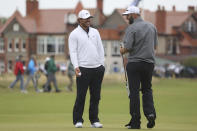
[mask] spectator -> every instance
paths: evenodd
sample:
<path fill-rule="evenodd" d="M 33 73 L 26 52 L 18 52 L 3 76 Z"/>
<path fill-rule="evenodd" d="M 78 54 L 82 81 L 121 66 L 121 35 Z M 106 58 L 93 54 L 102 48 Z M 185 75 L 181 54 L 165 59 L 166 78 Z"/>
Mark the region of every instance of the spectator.
<path fill-rule="evenodd" d="M 70 58 L 68 55 L 68 66 L 67 75 L 69 79 L 69 83 L 67 87 L 66 86 L 67 91 L 71 91 L 72 92 L 73 91 L 72 87 L 73 83 L 73 77 L 75 73 L 74 68 L 70 60 Z"/>
<path fill-rule="evenodd" d="M 13 89 L 13 88 L 18 81 L 20 80 L 20 85 L 21 93 L 27 93 L 27 92 L 24 87 L 23 85 L 24 79 L 24 75 L 23 77 L 24 73 L 24 72 L 22 60 L 22 55 L 19 55 L 16 59 L 16 65 L 15 63 L 14 73 L 16 76 L 16 78 L 14 82 L 12 82 L 8 88 Z"/>
<path fill-rule="evenodd" d="M 37 86 L 37 82 L 36 79 L 35 74 L 37 70 L 36 67 L 36 62 L 35 57 L 36 56 L 32 55 L 29 62 L 27 68 L 27 73 L 28 71 L 27 75 L 28 73 L 26 84 L 25 82 L 24 88 L 26 89 L 31 79 L 33 83 L 33 85 L 34 87 L 36 92 L 40 92 L 40 91 Z"/>
<path fill-rule="evenodd" d="M 42 71 L 46 77 L 46 80 L 48 79 L 48 72 L 47 74 L 48 65 L 50 58 L 48 57 L 46 57 L 44 65 L 43 71 Z M 49 84 L 46 90 L 43 91 L 47 92 L 50 92 L 51 90 L 51 84 Z M 45 86 L 47 82 L 47 80 L 46 82 L 43 86 L 44 89 L 45 87 Z"/>
<path fill-rule="evenodd" d="M 52 81 L 56 90 L 56 92 L 60 92 L 60 91 L 57 86 L 57 83 L 55 74 L 58 69 L 57 68 L 54 61 L 55 57 L 55 55 L 51 55 L 49 62 L 48 60 L 47 71 L 47 76 L 48 74 L 47 79 L 47 83 L 45 85 L 44 92 L 47 92 L 48 90 L 48 86 L 49 86 Z"/>

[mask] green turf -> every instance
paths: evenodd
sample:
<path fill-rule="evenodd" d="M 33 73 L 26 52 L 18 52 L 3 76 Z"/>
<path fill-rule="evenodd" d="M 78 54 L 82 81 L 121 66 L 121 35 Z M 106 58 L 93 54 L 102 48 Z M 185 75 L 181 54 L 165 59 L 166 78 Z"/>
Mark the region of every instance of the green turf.
<path fill-rule="evenodd" d="M 104 125 L 104 128 L 100 129 L 94 129 L 90 128 L 90 124 L 88 119 L 88 115 L 89 95 L 87 95 L 86 104 L 84 112 L 84 128 L 80 129 L 76 129 L 72 124 L 72 110 L 76 95 L 75 92 L 69 93 L 64 90 L 63 85 L 59 87 L 64 91 L 60 93 L 35 93 L 33 89 L 30 88 L 28 94 L 21 94 L 17 86 L 12 92 L 7 88 L 8 84 L 12 81 L 5 78 L 0 80 L 0 131 L 77 131 L 82 130 L 86 131 L 91 130 L 112 131 L 113 130 L 121 131 L 128 130 L 123 126 L 130 120 L 129 111 L 129 101 L 127 97 L 126 89 L 122 87 L 124 87 L 124 83 L 120 81 L 113 80 L 111 81 L 105 80 L 103 84 L 102 93 L 102 98 L 100 102 L 100 111 L 99 116 L 101 121 Z M 197 80 L 181 79 L 158 79 L 153 82 L 154 97 L 157 114 L 156 127 L 152 130 L 159 131 L 197 131 Z M 142 116 L 142 122 L 141 126 L 143 130 L 147 129 L 146 126 L 147 121 L 143 115 L 143 112 L 141 112 Z"/>

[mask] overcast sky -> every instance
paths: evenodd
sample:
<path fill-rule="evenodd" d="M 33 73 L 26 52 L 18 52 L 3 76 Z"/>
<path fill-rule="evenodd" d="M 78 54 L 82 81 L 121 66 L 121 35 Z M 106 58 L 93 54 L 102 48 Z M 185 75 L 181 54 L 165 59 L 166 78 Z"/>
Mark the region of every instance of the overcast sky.
<path fill-rule="evenodd" d="M 172 10 L 172 6 L 174 5 L 176 6 L 176 10 L 182 10 L 186 11 L 188 6 L 195 6 L 196 9 L 197 7 L 197 0 L 142 0 L 139 6 L 145 9 L 150 9 L 148 10 L 154 11 L 156 10 L 158 5 L 165 6 L 165 9 L 168 10 Z M 26 9 L 26 7 L 25 0 L 0 0 L 0 16 L 7 17 L 11 16 L 14 12 L 17 8 L 24 17 Z M 74 8 L 78 2 L 79 0 L 44 0 L 39 0 L 39 8 L 42 9 L 55 9 L 59 8 L 63 9 L 68 8 Z M 125 8 L 133 1 L 131 0 L 104 0 L 104 12 L 107 16 L 108 15 L 115 9 L 113 8 Z M 80 0 L 81 1 L 82 1 L 83 6 L 86 8 L 95 8 L 96 6 L 96 0 Z"/>

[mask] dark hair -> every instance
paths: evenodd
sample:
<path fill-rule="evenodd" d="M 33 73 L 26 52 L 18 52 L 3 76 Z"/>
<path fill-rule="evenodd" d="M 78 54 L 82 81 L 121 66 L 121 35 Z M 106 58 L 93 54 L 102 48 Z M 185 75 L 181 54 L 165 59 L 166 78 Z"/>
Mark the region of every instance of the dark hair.
<path fill-rule="evenodd" d="M 52 58 L 53 58 L 56 56 L 54 55 L 49 56 Z"/>

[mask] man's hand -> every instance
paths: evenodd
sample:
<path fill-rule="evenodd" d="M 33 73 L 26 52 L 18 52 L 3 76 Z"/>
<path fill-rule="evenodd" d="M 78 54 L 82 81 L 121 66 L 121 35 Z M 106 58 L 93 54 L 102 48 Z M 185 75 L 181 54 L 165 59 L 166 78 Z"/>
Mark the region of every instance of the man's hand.
<path fill-rule="evenodd" d="M 126 48 L 120 47 L 120 52 L 122 55 L 128 52 L 128 50 Z"/>
<path fill-rule="evenodd" d="M 80 77 L 81 76 L 81 72 L 78 66 L 76 69 L 75 67 L 75 71 L 76 77 Z"/>

